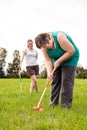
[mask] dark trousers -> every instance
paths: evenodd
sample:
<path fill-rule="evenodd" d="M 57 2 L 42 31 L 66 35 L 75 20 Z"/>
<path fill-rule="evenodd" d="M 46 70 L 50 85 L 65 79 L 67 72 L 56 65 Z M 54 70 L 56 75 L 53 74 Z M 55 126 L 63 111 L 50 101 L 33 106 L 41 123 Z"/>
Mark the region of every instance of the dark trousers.
<path fill-rule="evenodd" d="M 73 91 L 74 82 L 75 72 L 75 68 L 77 67 L 66 66 L 62 66 L 64 67 L 58 67 L 55 71 L 53 75 L 53 78 L 51 90 L 51 98 L 50 105 L 57 105 L 59 101 L 59 98 L 61 92 L 61 106 L 68 107 L 70 107 L 72 105 Z"/>

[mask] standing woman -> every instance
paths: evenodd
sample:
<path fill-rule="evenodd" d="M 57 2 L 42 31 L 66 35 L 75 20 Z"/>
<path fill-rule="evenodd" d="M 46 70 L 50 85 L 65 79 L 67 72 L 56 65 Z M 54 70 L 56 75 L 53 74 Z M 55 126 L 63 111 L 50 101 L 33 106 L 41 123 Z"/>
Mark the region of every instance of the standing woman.
<path fill-rule="evenodd" d="M 23 52 L 23 54 L 21 58 L 20 65 L 19 66 L 21 67 L 24 57 L 26 57 L 26 69 L 30 78 L 31 78 L 30 93 L 34 90 L 33 89 L 37 90 L 35 91 L 38 92 L 37 77 L 39 74 L 39 65 L 37 63 L 38 53 L 33 47 L 33 42 L 30 38 L 27 42 L 27 47 Z"/>
<path fill-rule="evenodd" d="M 68 34 L 58 31 L 60 32 L 43 33 L 39 34 L 35 39 L 36 46 L 41 49 L 44 55 L 45 59 L 46 65 L 48 76 L 48 80 L 54 79 L 52 80 L 51 97 L 50 102 L 50 106 L 53 105 L 58 105 L 60 93 L 61 91 L 61 106 L 66 108 L 70 108 L 72 104 L 73 96 L 73 89 L 74 83 L 75 71 L 79 58 L 79 51 L 77 47 L 74 42 Z M 55 71 L 54 71 L 53 75 L 52 73 L 53 67 Z"/>

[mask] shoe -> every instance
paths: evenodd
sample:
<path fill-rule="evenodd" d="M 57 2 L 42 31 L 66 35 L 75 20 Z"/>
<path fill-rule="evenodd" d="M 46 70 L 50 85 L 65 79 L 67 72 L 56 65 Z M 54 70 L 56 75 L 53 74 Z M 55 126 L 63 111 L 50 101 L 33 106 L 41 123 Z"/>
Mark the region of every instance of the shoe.
<path fill-rule="evenodd" d="M 58 104 L 51 102 L 49 104 L 50 108 L 52 105 L 54 107 L 58 105 Z"/>
<path fill-rule="evenodd" d="M 65 108 L 70 109 L 71 105 L 69 104 L 62 104 L 61 107 Z"/>

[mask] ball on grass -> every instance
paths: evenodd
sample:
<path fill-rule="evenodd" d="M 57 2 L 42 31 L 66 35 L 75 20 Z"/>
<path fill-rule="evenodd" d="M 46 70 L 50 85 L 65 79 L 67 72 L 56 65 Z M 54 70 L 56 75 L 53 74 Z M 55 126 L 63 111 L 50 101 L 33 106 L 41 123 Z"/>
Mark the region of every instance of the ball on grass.
<path fill-rule="evenodd" d="M 38 108 L 39 113 L 40 112 L 44 111 L 43 110 L 43 109 L 40 105 Z"/>

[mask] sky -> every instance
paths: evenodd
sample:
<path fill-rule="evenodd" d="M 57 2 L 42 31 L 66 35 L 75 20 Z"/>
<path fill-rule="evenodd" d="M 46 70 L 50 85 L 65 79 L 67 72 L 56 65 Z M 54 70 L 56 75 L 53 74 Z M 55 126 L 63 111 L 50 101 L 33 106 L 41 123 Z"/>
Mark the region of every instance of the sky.
<path fill-rule="evenodd" d="M 63 31 L 67 33 L 71 36 L 75 43 L 78 47 L 80 51 L 80 58 L 78 64 L 82 65 L 82 66 L 87 68 L 87 46 L 86 48 L 87 40 L 87 0 L 0 0 L 0 47 L 6 48 L 8 52 L 7 58 L 7 62 L 12 62 L 13 52 L 15 50 L 19 50 L 22 55 L 22 52 L 26 47 L 27 40 L 31 38 L 33 40 L 39 33 L 46 32 L 59 31 Z M 38 62 L 41 66 L 42 65 L 44 60 L 42 52 L 34 46 L 37 50 L 38 52 Z M 24 69 L 26 65 L 24 60 L 23 65 Z"/>

